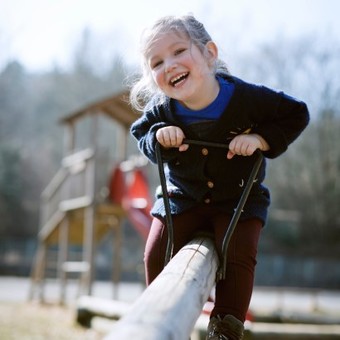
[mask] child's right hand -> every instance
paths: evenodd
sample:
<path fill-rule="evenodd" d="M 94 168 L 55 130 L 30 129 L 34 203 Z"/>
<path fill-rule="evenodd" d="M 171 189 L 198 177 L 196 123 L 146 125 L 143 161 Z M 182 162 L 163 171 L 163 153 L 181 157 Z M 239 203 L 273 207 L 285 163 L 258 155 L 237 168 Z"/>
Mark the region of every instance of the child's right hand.
<path fill-rule="evenodd" d="M 183 140 L 185 137 L 183 130 L 176 126 L 168 126 L 166 127 L 160 128 L 156 133 L 156 138 L 159 143 L 165 148 L 178 147 L 180 152 L 188 150 L 189 145 L 187 144 L 182 144 Z"/>

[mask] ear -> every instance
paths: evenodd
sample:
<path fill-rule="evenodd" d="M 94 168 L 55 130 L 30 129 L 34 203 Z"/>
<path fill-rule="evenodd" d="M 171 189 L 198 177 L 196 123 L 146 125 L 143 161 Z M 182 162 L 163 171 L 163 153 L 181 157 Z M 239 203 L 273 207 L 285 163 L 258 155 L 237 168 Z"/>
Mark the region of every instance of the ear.
<path fill-rule="evenodd" d="M 216 60 L 217 60 L 218 56 L 218 50 L 217 46 L 213 41 L 209 41 L 206 45 L 206 47 L 208 62 L 211 64 L 209 65 L 213 65 Z"/>

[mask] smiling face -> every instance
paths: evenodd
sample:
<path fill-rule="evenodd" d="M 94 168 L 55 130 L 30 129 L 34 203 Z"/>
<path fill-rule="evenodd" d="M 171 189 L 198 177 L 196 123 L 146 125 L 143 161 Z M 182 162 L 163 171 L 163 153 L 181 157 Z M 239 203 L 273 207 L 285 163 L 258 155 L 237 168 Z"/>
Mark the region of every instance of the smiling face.
<path fill-rule="evenodd" d="M 217 49 L 215 44 L 211 41 L 207 43 L 203 52 L 185 35 L 172 31 L 165 33 L 161 33 L 151 43 L 145 55 L 146 61 L 154 82 L 165 95 L 181 102 L 184 106 L 195 110 L 203 108 L 210 104 L 217 96 L 219 88 L 214 72 L 214 66 L 217 56 Z"/>

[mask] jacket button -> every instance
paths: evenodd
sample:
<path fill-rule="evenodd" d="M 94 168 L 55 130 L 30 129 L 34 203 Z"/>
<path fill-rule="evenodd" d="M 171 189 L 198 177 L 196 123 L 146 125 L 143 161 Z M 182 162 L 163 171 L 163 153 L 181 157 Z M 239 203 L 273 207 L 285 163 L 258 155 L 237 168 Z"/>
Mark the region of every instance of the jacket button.
<path fill-rule="evenodd" d="M 202 151 L 202 155 L 207 156 L 209 152 L 207 148 L 202 148 L 201 153 Z"/>
<path fill-rule="evenodd" d="M 214 186 L 214 183 L 212 181 L 208 181 L 207 184 L 207 185 L 211 190 Z"/>
<path fill-rule="evenodd" d="M 212 201 L 211 200 L 210 198 L 206 198 L 204 201 L 204 203 L 208 204 Z"/>

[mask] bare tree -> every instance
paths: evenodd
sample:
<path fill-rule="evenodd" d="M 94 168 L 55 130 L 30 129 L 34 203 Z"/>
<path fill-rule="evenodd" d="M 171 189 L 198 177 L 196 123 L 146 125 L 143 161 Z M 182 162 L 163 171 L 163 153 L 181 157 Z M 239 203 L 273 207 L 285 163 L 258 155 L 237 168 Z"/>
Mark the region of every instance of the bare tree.
<path fill-rule="evenodd" d="M 242 64 L 244 74 L 255 81 L 267 84 L 303 99 L 308 104 L 312 120 L 309 126 L 297 142 L 291 146 L 289 152 L 270 163 L 268 181 L 273 193 L 273 213 L 277 208 L 281 211 L 286 211 L 286 220 L 294 226 L 294 237 L 301 251 L 309 250 L 315 252 L 321 249 L 333 251 L 340 240 L 340 219 L 338 214 L 340 203 L 340 150 L 338 146 L 340 142 L 339 130 L 340 126 L 340 80 L 337 74 L 340 67 L 340 44 L 329 39 L 315 37 L 311 38 L 306 37 L 293 41 L 278 39 L 276 43 L 270 45 L 262 46 L 249 60 L 245 57 Z M 271 222 L 275 224 L 274 213 Z M 291 212 L 296 212 L 292 220 Z M 282 238 L 282 244 L 288 240 Z"/>

